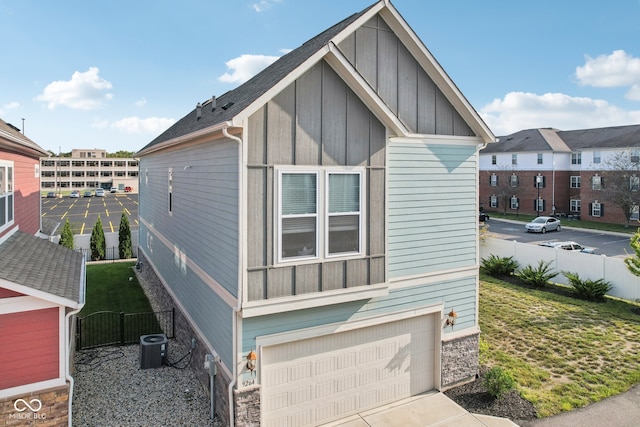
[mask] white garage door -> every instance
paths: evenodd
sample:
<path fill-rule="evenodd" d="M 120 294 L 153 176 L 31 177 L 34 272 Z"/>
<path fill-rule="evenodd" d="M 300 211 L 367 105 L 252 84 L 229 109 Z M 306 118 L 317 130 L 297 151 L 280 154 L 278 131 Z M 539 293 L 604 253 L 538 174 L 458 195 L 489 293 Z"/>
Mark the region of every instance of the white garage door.
<path fill-rule="evenodd" d="M 277 345 L 262 348 L 262 417 L 265 426 L 299 426 L 318 425 L 426 391 L 434 389 L 435 353 L 435 315 L 428 315 Z"/>

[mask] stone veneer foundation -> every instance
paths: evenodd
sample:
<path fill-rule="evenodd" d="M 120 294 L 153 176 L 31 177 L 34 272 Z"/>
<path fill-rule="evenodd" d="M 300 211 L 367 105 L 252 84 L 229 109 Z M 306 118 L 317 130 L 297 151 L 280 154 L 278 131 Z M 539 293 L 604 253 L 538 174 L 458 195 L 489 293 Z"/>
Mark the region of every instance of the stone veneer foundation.
<path fill-rule="evenodd" d="M 68 413 L 69 383 L 62 386 L 46 389 L 21 395 L 12 396 L 8 398 L 0 399 L 0 426 L 21 426 L 56 427 L 68 426 Z"/>
<path fill-rule="evenodd" d="M 204 340 L 193 330 L 185 316 L 175 303 L 141 251 L 138 255 L 138 268 L 136 268 L 136 275 L 154 311 L 175 310 L 174 326 L 175 334 L 174 339 L 184 348 L 191 348 L 192 337 L 196 339 L 196 345 L 192 353 L 190 367 L 210 397 L 210 376 L 203 368 L 206 354 L 212 353 L 204 344 Z M 231 379 L 226 377 L 223 370 L 218 367 L 214 385 L 215 399 L 215 407 L 214 411 L 224 426 L 230 426 L 228 394 L 228 389 Z"/>
<path fill-rule="evenodd" d="M 450 340 L 443 340 L 441 361 L 442 365 L 441 376 L 441 390 L 443 391 L 468 382 L 475 380 L 479 371 L 478 363 L 479 357 L 479 333 L 467 336 L 455 338 Z"/>

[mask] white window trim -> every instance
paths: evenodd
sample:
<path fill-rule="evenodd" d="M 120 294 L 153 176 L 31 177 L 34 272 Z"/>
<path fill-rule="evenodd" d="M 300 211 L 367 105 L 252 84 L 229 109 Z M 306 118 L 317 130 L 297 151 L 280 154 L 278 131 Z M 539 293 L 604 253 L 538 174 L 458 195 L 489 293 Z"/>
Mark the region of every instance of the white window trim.
<path fill-rule="evenodd" d="M 275 203 L 274 228 L 275 263 L 288 265 L 295 263 L 315 262 L 326 260 L 360 258 L 364 256 L 366 229 L 366 196 L 367 192 L 365 168 L 359 167 L 293 166 L 275 167 L 275 189 L 274 194 L 277 199 Z M 281 231 L 282 225 L 282 174 L 307 173 L 316 173 L 316 242 L 315 255 L 293 257 L 287 258 L 282 258 L 282 235 Z M 328 208 L 328 182 L 330 174 L 358 174 L 360 179 L 359 248 L 357 252 L 329 254 L 328 244 L 329 234 L 328 222 L 329 217 Z"/>
<path fill-rule="evenodd" d="M 0 188 L 0 198 L 6 198 L 4 205 L 7 206 L 7 201 L 11 196 L 11 212 L 8 211 L 8 208 L 4 213 L 5 219 L 10 217 L 11 219 L 6 221 L 6 223 L 0 225 L 0 231 L 4 230 L 14 225 L 15 219 L 15 169 L 14 162 L 6 160 L 0 160 L 0 168 L 4 168 L 4 177 L 5 187 Z M 12 187 L 9 192 L 7 189 L 8 175 L 8 170 L 10 167 L 12 170 Z"/>
<path fill-rule="evenodd" d="M 601 203 L 597 202 L 593 202 L 591 208 L 591 215 L 594 217 L 601 217 Z M 596 216 L 596 212 L 597 210 L 597 214 Z"/>

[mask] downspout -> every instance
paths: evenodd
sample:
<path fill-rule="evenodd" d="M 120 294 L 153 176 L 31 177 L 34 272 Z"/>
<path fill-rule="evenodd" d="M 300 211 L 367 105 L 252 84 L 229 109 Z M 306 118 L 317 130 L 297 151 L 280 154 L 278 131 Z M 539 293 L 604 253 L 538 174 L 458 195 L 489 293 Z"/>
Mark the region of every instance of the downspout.
<path fill-rule="evenodd" d="M 237 382 L 237 338 L 237 322 L 238 314 L 241 310 L 242 306 L 243 294 L 242 292 L 243 286 L 241 278 L 243 269 L 239 268 L 239 282 L 237 303 L 233 310 L 233 322 L 232 326 L 233 332 L 233 368 L 232 373 L 233 377 L 230 382 L 228 387 L 229 411 L 230 426 L 235 426 L 235 422 L 233 398 L 233 390 Z M 243 143 L 242 139 L 229 133 L 227 127 L 223 127 L 222 130 L 223 135 L 228 138 L 239 143 L 239 147 L 243 147 Z M 238 259 L 242 259 L 241 257 L 242 251 L 241 236 L 239 236 L 239 255 Z M 239 182 L 239 201 L 241 200 L 242 194 L 242 182 Z M 240 167 L 239 176 L 239 181 L 241 181 L 242 171 Z M 238 230 L 242 230 L 241 225 Z M 242 158 L 241 153 L 239 158 Z M 212 390 L 212 395 L 214 394 Z"/>
<path fill-rule="evenodd" d="M 85 256 L 83 256 L 82 261 L 81 275 L 82 281 L 80 289 L 80 299 L 78 307 L 65 315 L 65 335 L 69 335 L 65 340 L 65 347 L 66 362 L 65 377 L 69 384 L 68 409 L 68 426 L 72 427 L 72 407 L 74 383 L 74 379 L 70 373 L 70 355 L 71 339 L 73 339 L 70 333 L 71 329 L 71 325 L 70 322 L 72 317 L 81 311 L 85 304 L 86 292 L 86 263 Z"/>

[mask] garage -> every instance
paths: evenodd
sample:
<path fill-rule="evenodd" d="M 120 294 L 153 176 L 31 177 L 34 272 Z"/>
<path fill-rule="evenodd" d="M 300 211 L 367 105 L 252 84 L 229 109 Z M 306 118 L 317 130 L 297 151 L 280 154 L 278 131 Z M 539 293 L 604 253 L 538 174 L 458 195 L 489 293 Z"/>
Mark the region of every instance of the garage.
<path fill-rule="evenodd" d="M 435 331 L 436 314 L 429 314 L 301 340 L 262 347 L 261 381 L 262 385 L 262 423 L 266 426 L 311 426 L 325 423 L 430 390 L 435 389 L 436 337 Z"/>

